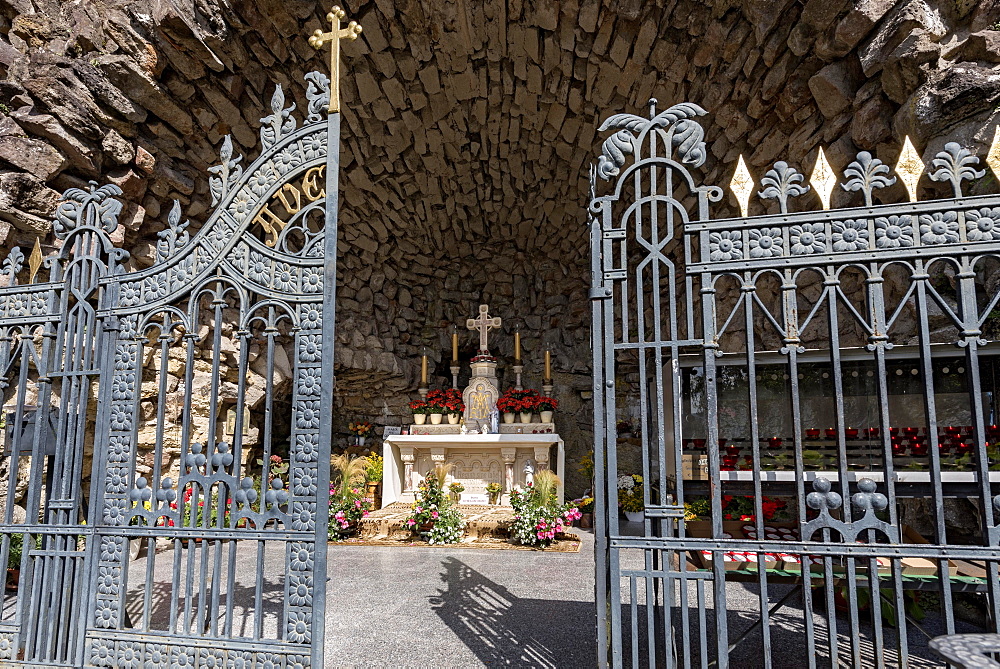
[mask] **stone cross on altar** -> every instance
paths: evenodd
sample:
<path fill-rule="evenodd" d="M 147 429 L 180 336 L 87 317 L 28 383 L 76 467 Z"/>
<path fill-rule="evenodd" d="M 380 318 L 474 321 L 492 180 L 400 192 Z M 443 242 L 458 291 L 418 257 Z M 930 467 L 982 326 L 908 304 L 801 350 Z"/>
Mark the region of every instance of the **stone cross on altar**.
<path fill-rule="evenodd" d="M 501 327 L 502 321 L 500 317 L 490 317 L 488 314 L 489 305 L 481 305 L 479 308 L 479 317 L 475 319 L 467 319 L 467 328 L 470 330 L 479 330 L 480 343 L 479 346 L 479 354 L 484 355 L 489 355 L 488 346 L 488 330 Z"/>

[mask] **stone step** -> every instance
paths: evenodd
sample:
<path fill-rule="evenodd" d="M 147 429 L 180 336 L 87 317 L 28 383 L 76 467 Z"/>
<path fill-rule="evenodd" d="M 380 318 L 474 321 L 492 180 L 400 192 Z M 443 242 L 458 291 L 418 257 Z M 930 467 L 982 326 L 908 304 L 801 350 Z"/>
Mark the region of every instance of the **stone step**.
<path fill-rule="evenodd" d="M 513 509 L 509 506 L 457 505 L 458 509 L 466 519 L 466 532 L 463 541 L 476 541 L 486 539 L 508 538 L 509 527 L 513 520 Z M 370 514 L 360 522 L 359 538 L 364 539 L 405 539 L 413 534 L 405 523 L 411 512 L 411 504 L 396 502 Z"/>

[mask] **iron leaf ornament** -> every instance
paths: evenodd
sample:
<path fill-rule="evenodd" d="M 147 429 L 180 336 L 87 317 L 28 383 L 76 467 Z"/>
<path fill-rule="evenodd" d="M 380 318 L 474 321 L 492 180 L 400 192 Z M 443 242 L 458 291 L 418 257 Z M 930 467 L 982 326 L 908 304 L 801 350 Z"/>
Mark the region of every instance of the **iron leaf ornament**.
<path fill-rule="evenodd" d="M 307 111 L 308 109 L 307 123 L 316 123 L 322 121 L 330 100 L 330 81 L 328 77 L 320 72 L 316 71 L 311 71 L 304 76 L 307 86 L 305 94 L 308 101 Z"/>
<path fill-rule="evenodd" d="M 13 247 L 3 262 L 2 267 L 0 267 L 0 275 L 7 277 L 7 285 L 11 286 L 17 284 L 17 275 L 21 270 L 24 264 L 25 256 L 19 247 Z"/>
<path fill-rule="evenodd" d="M 89 190 L 74 188 L 67 189 L 62 196 L 62 202 L 58 205 L 53 223 L 53 232 L 58 239 L 66 239 L 72 232 L 82 227 L 102 228 L 109 236 L 118 228 L 118 215 L 122 208 L 122 203 L 115 198 L 124 192 L 116 184 L 108 184 L 98 187 L 96 182 L 91 180 Z"/>
<path fill-rule="evenodd" d="M 789 197 L 797 197 L 809 191 L 809 185 L 802 185 L 805 176 L 783 161 L 778 161 L 765 175 L 761 180 L 764 190 L 758 193 L 759 197 L 766 199 L 778 199 L 781 213 L 787 213 L 787 201 Z"/>
<path fill-rule="evenodd" d="M 874 158 L 868 151 L 861 151 L 856 155 L 856 160 L 850 163 L 845 170 L 845 176 L 849 177 L 846 183 L 842 184 L 842 188 L 847 191 L 861 191 L 863 195 L 866 206 L 872 206 L 872 193 L 874 189 L 881 189 L 895 184 L 897 179 L 889 176 L 890 168 L 877 158 Z"/>
<path fill-rule="evenodd" d="M 980 178 L 985 175 L 985 170 L 976 170 L 974 166 L 979 164 L 979 158 L 974 155 L 967 149 L 955 142 L 949 142 L 944 145 L 944 150 L 937 153 L 932 161 L 932 166 L 938 169 L 929 176 L 933 181 L 950 181 L 955 198 L 963 197 L 961 185 L 962 181 Z"/>
<path fill-rule="evenodd" d="M 641 148 L 640 144 L 650 130 L 655 128 L 665 134 L 670 155 L 665 156 L 671 159 L 675 149 L 682 163 L 700 167 L 707 156 L 704 139 L 704 129 L 693 118 L 707 114 L 704 109 L 694 103 L 679 103 L 658 114 L 655 113 L 656 99 L 650 99 L 650 119 L 633 114 L 616 114 L 606 119 L 599 129 L 600 133 L 614 128 L 618 131 L 604 141 L 596 172 L 603 179 L 608 180 L 617 175 L 625 164 L 627 155 L 638 155 Z"/>

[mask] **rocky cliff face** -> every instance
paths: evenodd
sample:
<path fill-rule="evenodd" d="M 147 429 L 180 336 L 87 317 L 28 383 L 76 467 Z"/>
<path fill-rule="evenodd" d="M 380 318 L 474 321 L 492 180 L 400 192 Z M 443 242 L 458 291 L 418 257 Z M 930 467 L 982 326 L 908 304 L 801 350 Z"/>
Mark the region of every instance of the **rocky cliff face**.
<path fill-rule="evenodd" d="M 588 193 L 586 166 L 595 156 L 597 126 L 608 113 L 637 110 L 653 95 L 664 104 L 692 100 L 712 112 L 705 122 L 712 157 L 704 169 L 705 183 L 728 183 L 737 155 L 744 154 L 756 175 L 777 159 L 808 169 L 821 145 L 838 171 L 861 149 L 892 163 L 905 133 L 926 156 L 952 138 L 982 152 L 992 133 L 1000 87 L 1000 2 L 910 0 L 764 0 L 646 3 L 635 0 L 505 0 L 430 2 L 350 1 L 345 8 L 365 28 L 360 40 L 343 47 L 342 269 L 339 307 L 338 394 L 343 418 L 400 415 L 416 381 L 418 351 L 425 343 L 437 360 L 448 352 L 446 325 L 474 314 L 479 302 L 490 302 L 494 314 L 525 317 L 528 380 L 537 386 L 543 348 L 554 347 L 562 431 L 567 434 L 571 462 L 587 449 L 592 407 L 581 394 L 590 385 L 585 208 Z M 49 219 L 60 191 L 93 180 L 121 185 L 126 203 L 120 241 L 138 269 L 153 263 L 156 237 L 175 198 L 196 227 L 210 212 L 206 168 L 216 162 L 222 138 L 230 133 L 242 154 L 256 155 L 257 128 L 275 83 L 281 83 L 289 100 L 304 102 L 303 73 L 328 66 L 305 42 L 329 8 L 310 1 L 148 0 L 0 0 L 0 245 L 52 248 Z M 512 353 L 507 337 L 495 338 L 501 355 Z M 441 383 L 450 375 L 443 359 L 434 374 Z"/>

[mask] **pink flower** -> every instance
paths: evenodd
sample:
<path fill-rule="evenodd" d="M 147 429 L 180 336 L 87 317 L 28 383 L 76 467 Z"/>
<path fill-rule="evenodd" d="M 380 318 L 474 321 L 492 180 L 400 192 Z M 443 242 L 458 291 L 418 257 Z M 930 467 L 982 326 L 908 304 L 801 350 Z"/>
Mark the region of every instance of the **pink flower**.
<path fill-rule="evenodd" d="M 431 516 L 433 519 L 437 519 L 439 517 L 439 513 L 437 511 L 433 511 L 431 515 Z"/>
<path fill-rule="evenodd" d="M 412 527 L 416 525 L 416 522 L 412 519 L 408 519 L 407 522 L 408 526 L 412 528 Z"/>

